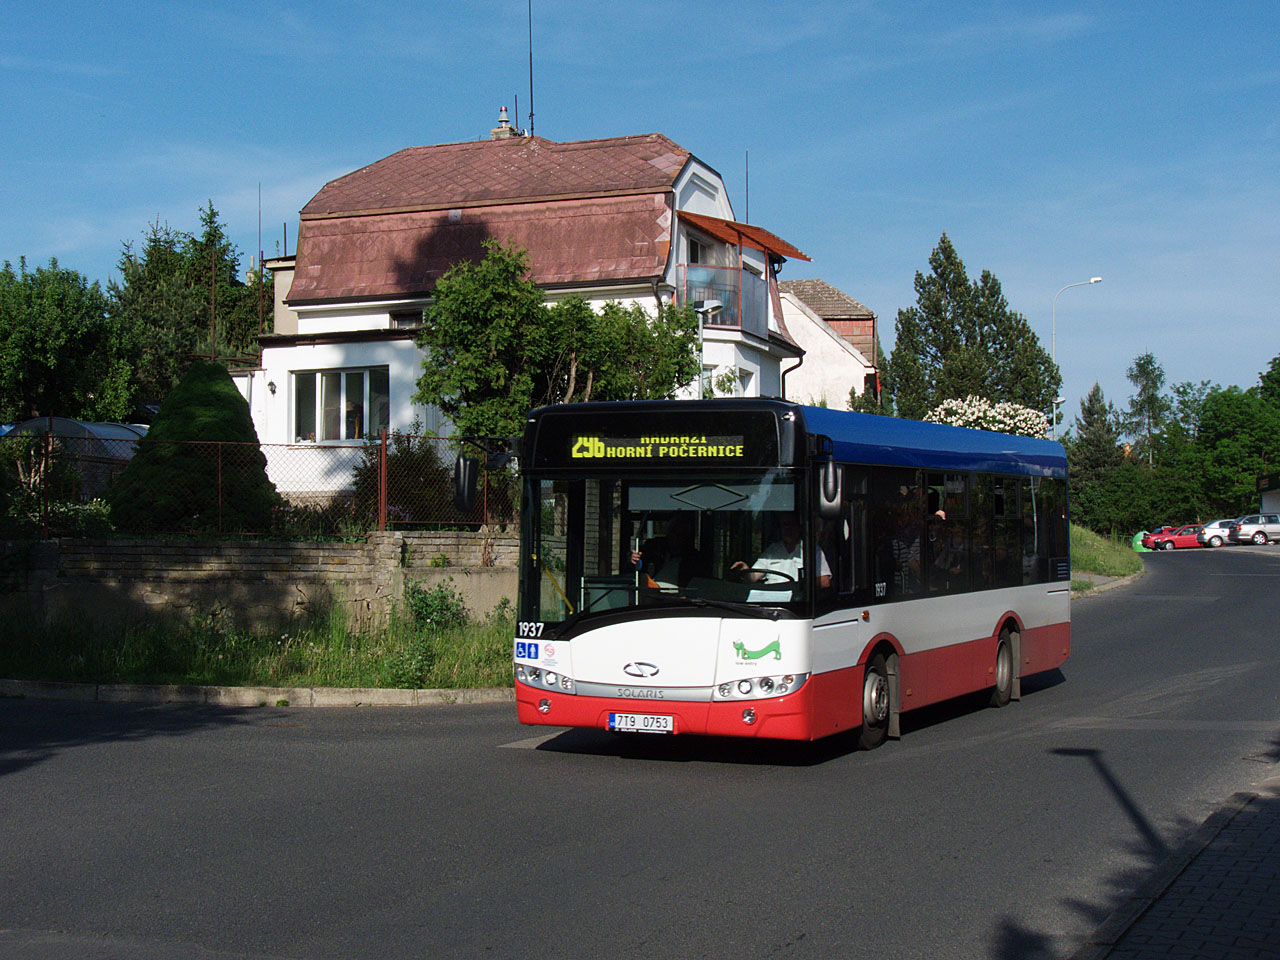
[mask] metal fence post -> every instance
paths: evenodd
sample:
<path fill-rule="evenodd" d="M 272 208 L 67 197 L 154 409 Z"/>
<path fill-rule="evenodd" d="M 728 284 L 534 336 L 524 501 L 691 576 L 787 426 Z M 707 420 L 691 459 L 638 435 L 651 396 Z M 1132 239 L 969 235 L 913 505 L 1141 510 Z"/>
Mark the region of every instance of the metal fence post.
<path fill-rule="evenodd" d="M 388 488 L 387 463 L 387 433 L 386 428 L 382 428 L 381 435 L 379 457 L 379 490 L 378 513 L 378 528 L 379 532 L 385 532 L 387 519 L 387 492 Z"/>
<path fill-rule="evenodd" d="M 50 416 L 50 426 L 45 432 L 40 473 L 41 481 L 41 519 L 42 539 L 49 539 L 49 520 L 51 508 L 52 492 L 52 446 L 53 442 L 52 425 L 52 419 Z"/>
<path fill-rule="evenodd" d="M 217 449 L 218 457 L 217 461 L 218 471 L 218 480 L 217 484 L 218 496 L 218 530 L 220 535 L 223 531 L 223 492 L 222 469 L 222 442 L 217 442 Z"/>

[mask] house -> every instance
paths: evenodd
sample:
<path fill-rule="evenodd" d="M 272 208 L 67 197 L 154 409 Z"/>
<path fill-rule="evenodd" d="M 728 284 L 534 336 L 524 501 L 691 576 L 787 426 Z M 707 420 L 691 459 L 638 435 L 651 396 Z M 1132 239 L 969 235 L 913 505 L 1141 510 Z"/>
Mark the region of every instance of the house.
<path fill-rule="evenodd" d="M 784 280 L 778 284 L 785 327 L 804 352 L 801 362 L 785 370 L 785 396 L 798 402 L 846 409 L 852 389 L 860 394 L 868 390 L 878 394 L 877 359 L 879 352 L 876 315 L 858 301 L 821 279 Z"/>
<path fill-rule="evenodd" d="M 262 337 L 262 366 L 240 378 L 263 444 L 357 445 L 384 429 L 407 432 L 416 421 L 424 434 L 449 432 L 438 411 L 412 403 L 423 357 L 413 340 L 436 282 L 456 261 L 481 258 L 486 238 L 515 243 L 528 251 L 532 278 L 552 299 L 578 293 L 597 307 L 610 300 L 656 306 L 659 301 L 694 304 L 702 318 L 703 379 L 747 396 L 782 394 L 781 363 L 802 353 L 786 329 L 775 275 L 787 259 L 809 259 L 792 245 L 758 226 L 736 222 L 723 180 L 715 170 L 660 133 L 563 143 L 518 133 L 506 120 L 505 111 L 487 140 L 407 148 L 326 184 L 301 211 L 296 254 L 265 260 L 276 280 L 275 331 Z"/>

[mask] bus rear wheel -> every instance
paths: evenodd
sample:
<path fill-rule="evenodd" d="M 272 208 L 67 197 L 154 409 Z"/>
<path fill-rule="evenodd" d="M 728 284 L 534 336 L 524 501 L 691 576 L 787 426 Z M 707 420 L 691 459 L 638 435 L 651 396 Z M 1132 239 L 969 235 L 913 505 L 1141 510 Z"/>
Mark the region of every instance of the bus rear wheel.
<path fill-rule="evenodd" d="M 995 683 L 990 692 L 989 703 L 991 707 L 1000 708 L 1006 706 L 1011 700 L 1013 684 L 1013 654 L 1010 632 L 1003 629 L 999 638 L 995 662 Z"/>
<path fill-rule="evenodd" d="M 859 746 L 866 751 L 880 746 L 887 737 L 891 708 L 889 678 L 885 657 L 878 652 L 868 662 L 865 670 L 862 703 L 863 718 L 859 738 Z"/>

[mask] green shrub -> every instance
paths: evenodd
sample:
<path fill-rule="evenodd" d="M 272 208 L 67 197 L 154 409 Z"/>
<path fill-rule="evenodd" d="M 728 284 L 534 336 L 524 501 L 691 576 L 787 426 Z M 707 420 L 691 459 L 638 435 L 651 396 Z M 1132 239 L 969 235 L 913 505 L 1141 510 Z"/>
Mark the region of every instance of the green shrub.
<path fill-rule="evenodd" d="M 441 582 L 430 588 L 411 583 L 405 585 L 405 602 L 411 621 L 418 627 L 442 629 L 464 626 L 470 619 L 463 597 L 452 586 L 452 577 L 447 583 Z"/>
<path fill-rule="evenodd" d="M 264 532 L 271 528 L 273 513 L 283 502 L 266 474 L 266 459 L 259 446 L 248 406 L 223 366 L 204 360 L 194 362 L 164 401 L 145 439 L 139 441 L 137 453 L 108 493 L 113 523 L 120 529 L 132 531 L 203 532 L 214 530 Z"/>
<path fill-rule="evenodd" d="M 415 638 L 389 657 L 387 668 L 387 675 L 391 686 L 401 688 L 418 689 L 426 686 L 431 676 L 436 658 L 429 642 L 424 638 Z"/>

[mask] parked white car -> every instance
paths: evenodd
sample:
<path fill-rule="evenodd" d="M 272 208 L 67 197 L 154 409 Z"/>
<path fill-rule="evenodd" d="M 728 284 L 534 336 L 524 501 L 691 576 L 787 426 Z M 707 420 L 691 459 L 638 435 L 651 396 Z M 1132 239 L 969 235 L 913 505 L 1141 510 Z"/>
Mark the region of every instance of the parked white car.
<path fill-rule="evenodd" d="M 1202 531 L 1197 535 L 1197 540 L 1202 546 L 1215 547 L 1221 546 L 1229 541 L 1229 535 L 1231 526 L 1239 522 L 1238 518 L 1216 520 L 1205 524 Z"/>

